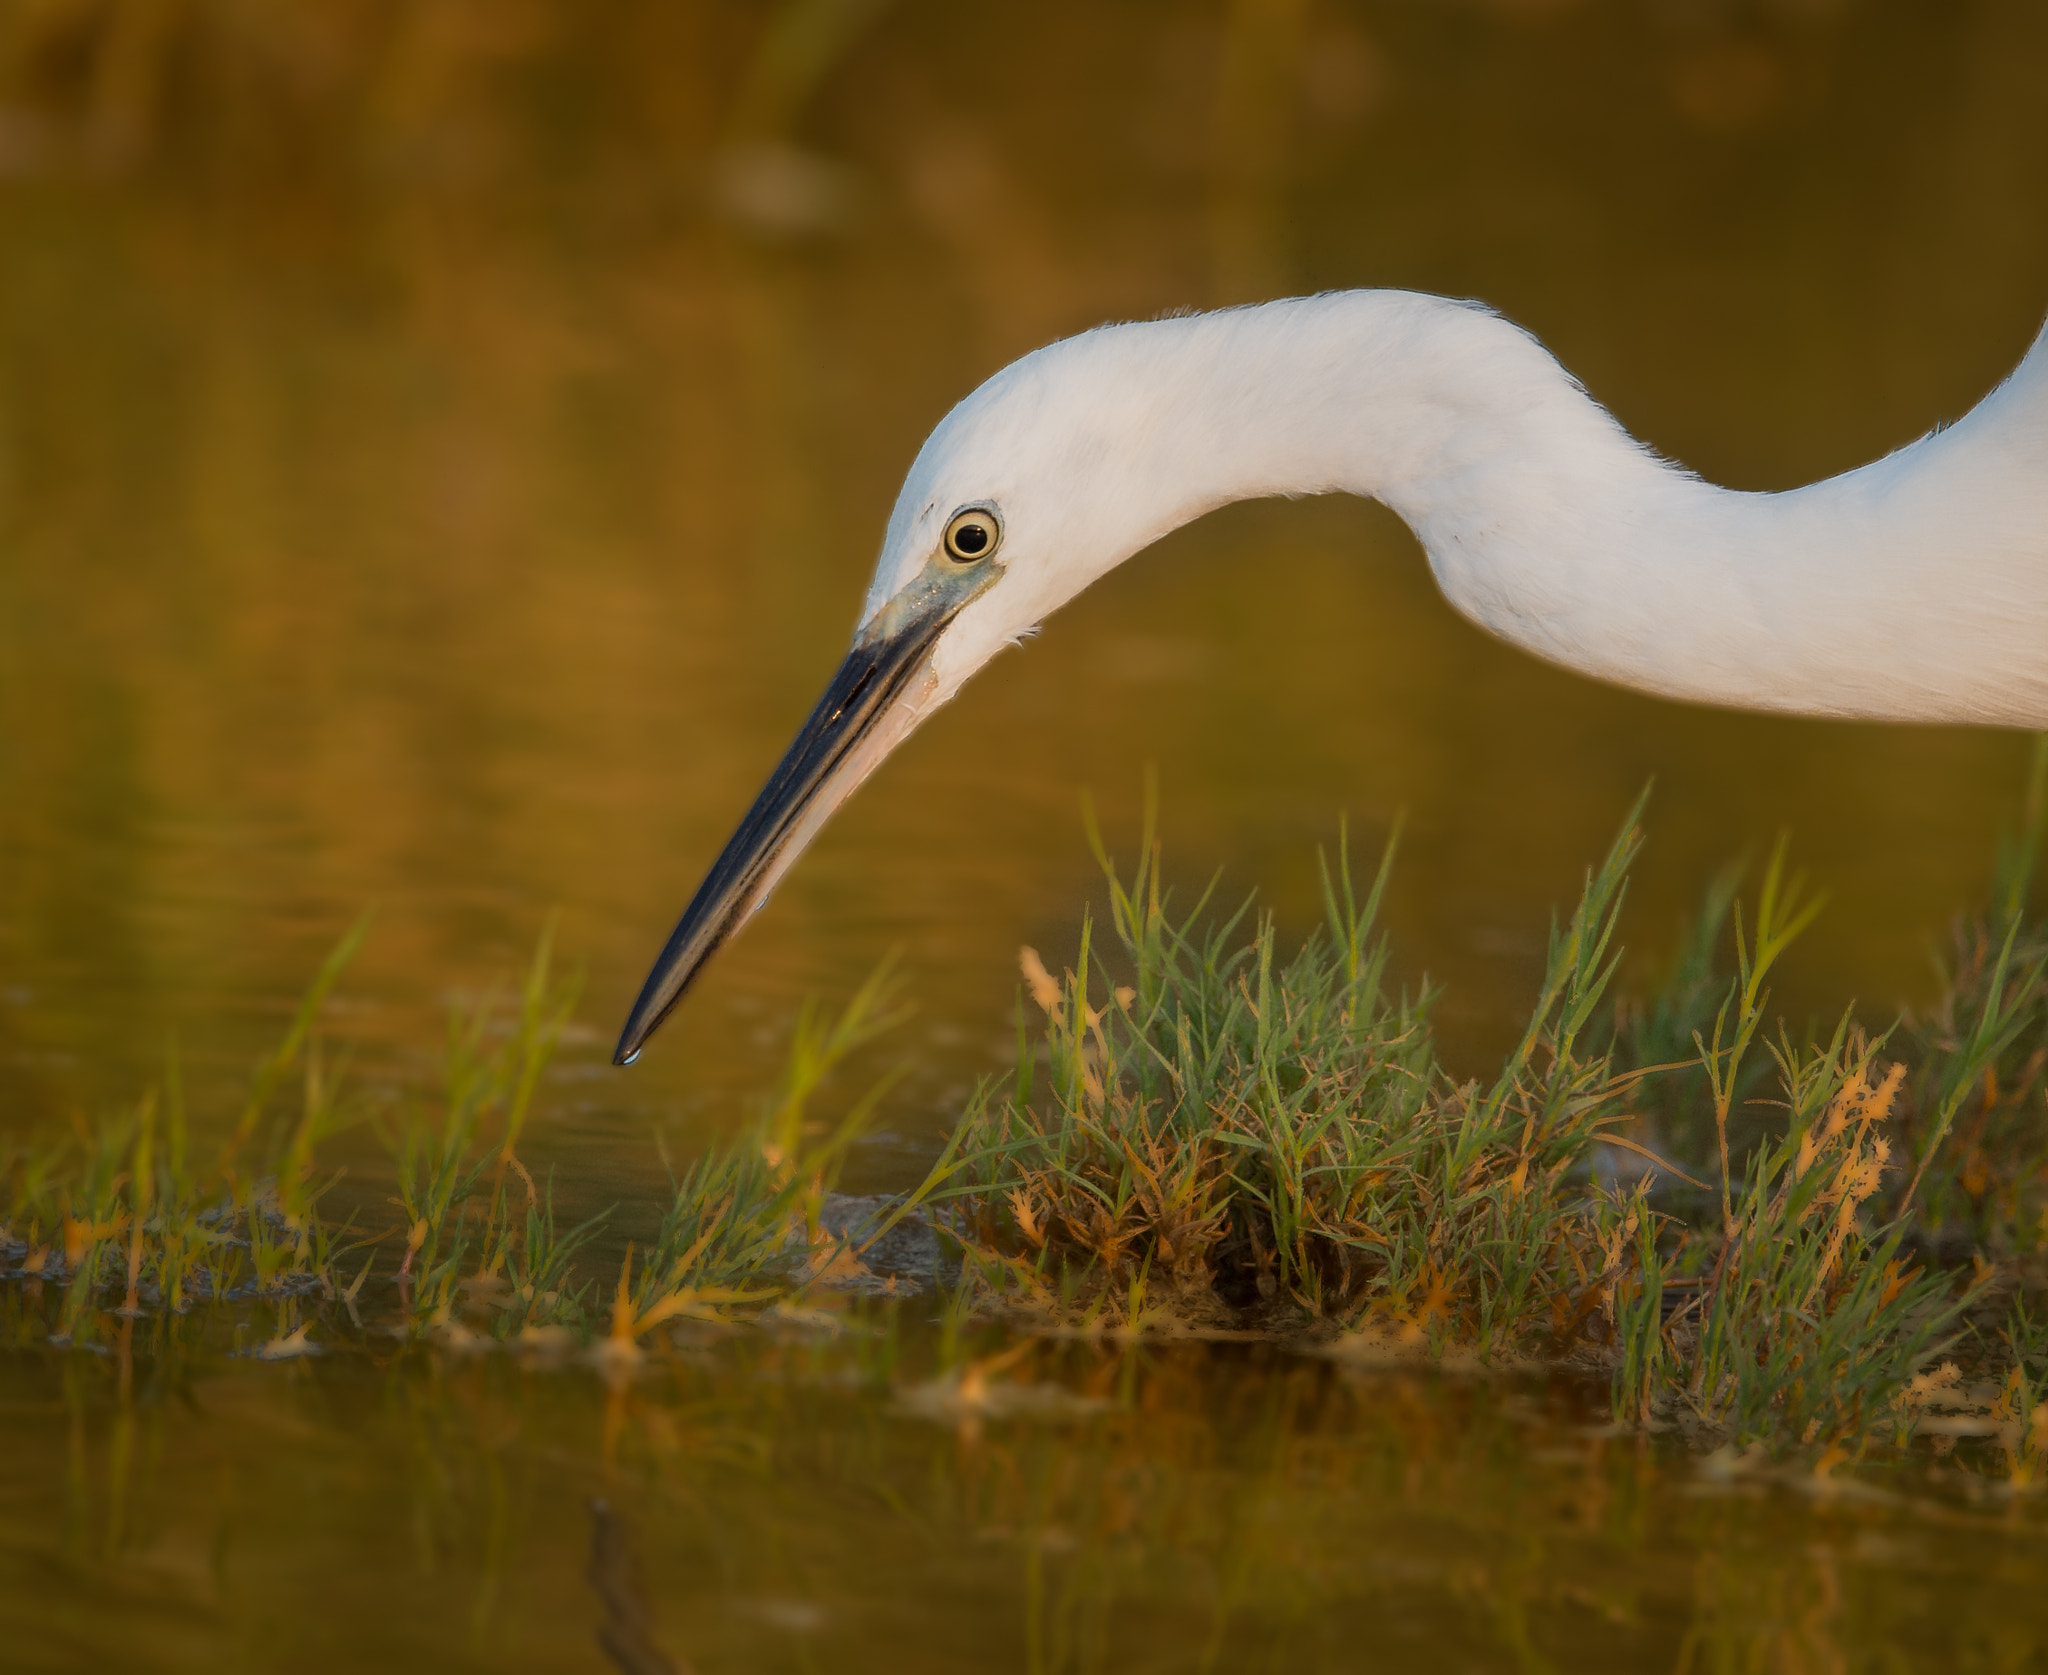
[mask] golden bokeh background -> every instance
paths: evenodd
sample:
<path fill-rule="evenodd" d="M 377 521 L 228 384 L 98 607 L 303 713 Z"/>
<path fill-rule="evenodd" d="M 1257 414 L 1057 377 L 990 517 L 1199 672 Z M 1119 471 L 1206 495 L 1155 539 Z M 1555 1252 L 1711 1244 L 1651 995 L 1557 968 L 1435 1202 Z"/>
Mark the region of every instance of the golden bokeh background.
<path fill-rule="evenodd" d="M 1391 918 L 1401 972 L 1447 980 L 1446 1038 L 1476 1066 L 1529 999 L 1548 921 L 1647 778 L 1659 781 L 1631 933 L 1652 954 L 1714 865 L 1787 826 L 1836 905 L 1789 970 L 1795 1006 L 1911 1000 L 1946 917 L 1981 891 L 2025 753 L 2016 737 L 1711 715 L 1597 688 L 1493 644 L 1437 599 L 1409 534 L 1376 507 L 1339 501 L 1239 506 L 1171 537 L 991 669 L 852 804 L 633 1073 L 605 1068 L 607 1041 L 677 910 L 838 658 L 902 470 L 946 407 L 1015 354 L 1098 321 L 1330 287 L 1389 284 L 1484 298 L 1530 328 L 1639 436 L 1719 482 L 1769 489 L 1855 465 L 1964 410 L 2015 363 L 2048 310 L 2048 11 L 2032 0 L 1038 0 L 957 6 L 902 0 L 0 0 L 0 1124 L 18 1128 L 134 1096 L 175 1039 L 200 1088 L 232 1082 L 354 915 L 378 919 L 333 1016 L 372 1082 L 429 1064 L 445 999 L 509 975 L 551 911 L 588 981 L 581 1034 L 550 1094 L 558 1146 L 639 1160 L 650 1125 L 722 1121 L 765 1078 L 795 999 L 848 986 L 894 945 L 921 1006 L 894 1128 L 918 1142 L 1004 1054 L 1017 943 L 1068 948 L 1093 875 L 1078 811 L 1089 792 L 1127 855 L 1147 766 L 1158 769 L 1171 868 L 1262 888 L 1291 925 L 1313 912 L 1314 851 L 1347 812 L 1361 844 L 1410 815 Z"/>

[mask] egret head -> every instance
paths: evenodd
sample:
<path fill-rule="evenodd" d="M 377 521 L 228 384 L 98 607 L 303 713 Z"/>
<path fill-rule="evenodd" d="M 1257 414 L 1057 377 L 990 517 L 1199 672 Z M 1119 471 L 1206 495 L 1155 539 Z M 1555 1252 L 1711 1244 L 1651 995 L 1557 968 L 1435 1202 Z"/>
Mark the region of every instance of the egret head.
<path fill-rule="evenodd" d="M 1158 497 L 1145 492 L 1144 478 L 1154 396 L 1116 366 L 1130 357 L 1114 339 L 1137 328 L 1119 326 L 1050 346 L 998 373 L 948 415 L 922 448 L 897 499 L 851 652 L 695 895 L 651 971 L 620 1038 L 616 1061 L 630 1063 L 706 962 L 759 904 L 818 829 L 875 765 L 998 651 L 1030 633 L 1044 616 L 1158 533 Z"/>
<path fill-rule="evenodd" d="M 1329 293 L 1201 315 L 1105 327 L 1042 349 L 1001 371 L 954 409 L 922 448 L 899 495 L 850 654 L 676 926 L 627 1021 L 616 1057 L 628 1063 L 700 971 L 863 777 L 991 657 L 1116 564 L 1178 525 L 1232 500 L 1341 491 L 1379 499 L 1414 529 L 1450 602 L 1482 626 L 1538 655 L 1622 685 L 1693 700 L 1817 714 L 2041 725 L 2048 682 L 2040 650 L 2042 392 L 2048 389 L 2047 330 L 2013 379 L 1958 424 L 1837 481 L 1782 495 L 1726 495 L 1642 449 L 1528 334 L 1480 306 L 1394 290 Z M 1958 519 L 1975 517 L 1969 547 L 2000 556 L 1995 585 L 1957 589 Z"/>

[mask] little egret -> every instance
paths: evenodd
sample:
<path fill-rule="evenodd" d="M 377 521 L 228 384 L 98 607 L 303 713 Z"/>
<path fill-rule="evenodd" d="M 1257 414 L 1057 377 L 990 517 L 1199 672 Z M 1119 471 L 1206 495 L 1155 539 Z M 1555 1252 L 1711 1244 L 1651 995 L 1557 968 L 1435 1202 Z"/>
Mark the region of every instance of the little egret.
<path fill-rule="evenodd" d="M 766 896 L 837 806 L 910 732 L 995 654 L 1116 565 L 1207 510 L 1246 498 L 1346 492 L 1383 501 L 1414 530 L 1450 603 L 1484 628 L 1542 658 L 1626 687 L 1704 703 L 1836 717 L 2048 727 L 2048 329 L 2013 374 L 1965 417 L 1867 466 L 1791 492 L 1732 492 L 1707 483 L 1637 444 L 1530 335 L 1482 306 L 1397 291 L 1355 291 L 1100 328 L 1036 351 L 993 376 L 949 413 L 921 449 L 898 496 L 850 654 L 694 897 L 654 965 L 618 1043 L 617 1062 L 631 1062 L 710 957 Z"/>

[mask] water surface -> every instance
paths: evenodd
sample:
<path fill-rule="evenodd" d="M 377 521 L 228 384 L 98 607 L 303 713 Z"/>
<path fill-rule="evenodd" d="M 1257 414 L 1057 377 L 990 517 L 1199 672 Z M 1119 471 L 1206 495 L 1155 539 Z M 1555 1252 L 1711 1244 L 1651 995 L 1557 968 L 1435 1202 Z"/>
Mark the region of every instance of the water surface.
<path fill-rule="evenodd" d="M 597 1669 L 594 1635 L 621 1589 L 640 1606 L 662 1669 L 867 1670 L 2030 1670 L 2048 1656 L 2038 1594 L 2047 1534 L 2009 1502 L 1962 1494 L 1970 1479 L 1926 1461 L 1877 1483 L 1726 1476 L 1655 1440 L 1611 1436 L 1570 1383 L 1349 1371 L 1257 1347 L 1045 1348 L 1011 1375 L 1036 1395 L 1019 1413 L 983 1418 L 930 1399 L 938 1334 L 910 1319 L 873 1316 L 849 1329 L 796 1324 L 671 1356 L 618 1388 L 581 1369 L 522 1370 L 505 1359 L 348 1353 L 288 1366 L 181 1356 L 9 1364 L 0 1393 L 15 1444 L 0 1472 L 9 1515 L 0 1564 L 10 1615 L 10 1667 Z M 619 1521 L 625 1551 L 594 1560 L 593 1502 Z"/>
<path fill-rule="evenodd" d="M 1313 913 L 1314 852 L 1346 815 L 1363 845 L 1408 816 L 1390 919 L 1401 974 L 1444 981 L 1451 1058 L 1482 1069 L 1531 998 L 1548 920 L 1648 779 L 1658 785 L 1628 933 L 1647 963 L 1713 867 L 1787 829 L 1835 904 L 1786 969 L 1790 1011 L 1914 1002 L 1946 919 L 1982 891 L 2025 755 L 2016 737 L 1697 712 L 1587 684 L 1493 643 L 1442 604 L 1408 533 L 1380 509 L 1342 500 L 1238 506 L 1170 537 L 999 661 L 860 795 L 630 1074 L 603 1064 L 609 1040 L 671 920 L 839 657 L 902 469 L 947 406 L 1018 352 L 1102 320 L 1344 285 L 1401 285 L 1485 299 L 1532 328 L 1638 436 L 1722 483 L 1774 489 L 1858 464 L 1965 410 L 2018 360 L 2048 305 L 2048 17 L 2026 0 L 1650 4 L 1650 0 L 936 5 L 531 4 L 511 8 L 302 6 L 287 20 L 204 7 L 122 33 L 147 7 L 0 10 L 0 1138 L 131 1102 L 176 1044 L 199 1111 L 220 1110 L 327 947 L 367 908 L 376 925 L 328 1017 L 370 1095 L 431 1076 L 447 1001 L 507 980 L 551 913 L 586 994 L 531 1142 L 577 1200 L 653 1202 L 653 1132 L 680 1146 L 728 1126 L 770 1073 L 793 1006 L 899 950 L 919 1015 L 873 1062 L 912 1061 L 855 1184 L 901 1185 L 975 1080 L 1006 1062 L 1017 944 L 1067 949 L 1093 880 L 1082 799 L 1128 855 L 1147 769 L 1158 771 L 1171 871 L 1260 889 L 1292 926 Z M 606 1394 L 586 1377 L 335 1358 L 290 1370 L 206 1358 L 175 1378 L 33 1353 L 9 1364 L 8 1600 L 68 1600 L 42 1661 L 356 1662 L 414 1644 L 483 1668 L 588 1653 L 585 1498 L 625 1495 L 673 1644 L 712 1668 L 856 1657 L 962 1668 L 967 1644 L 1025 1660 L 1024 1624 L 1088 1569 L 1024 1533 L 1079 1516 L 1029 1499 L 1093 1475 L 1097 1432 L 1050 1428 L 981 1455 L 853 1397 L 710 1357 L 645 1399 L 692 1465 L 675 1489 L 608 1490 Z M 1419 1648 L 1388 1667 L 1566 1667 L 1742 1667 L 1717 1622 L 1781 1624 L 1783 1666 L 2023 1667 L 2039 1655 L 1986 1577 L 2041 1576 L 2035 1551 L 1783 1498 L 1769 1523 L 1623 1447 L 1546 1441 L 1426 1384 L 1362 1394 L 1322 1368 L 1173 1356 L 1133 1377 L 1208 1441 L 1143 1465 L 1116 1585 L 1028 1654 L 1050 1669 L 1150 1647 L 1158 1668 L 1342 1659 L 1391 1621 Z M 1237 1554 L 1229 1518 L 1294 1520 L 1316 1564 Z M 1267 1413 L 1272 1462 L 1236 1460 L 1235 1404 Z M 381 1166 L 365 1129 L 342 1148 L 369 1203 Z M 758 1400 L 821 1415 L 750 1431 Z"/>

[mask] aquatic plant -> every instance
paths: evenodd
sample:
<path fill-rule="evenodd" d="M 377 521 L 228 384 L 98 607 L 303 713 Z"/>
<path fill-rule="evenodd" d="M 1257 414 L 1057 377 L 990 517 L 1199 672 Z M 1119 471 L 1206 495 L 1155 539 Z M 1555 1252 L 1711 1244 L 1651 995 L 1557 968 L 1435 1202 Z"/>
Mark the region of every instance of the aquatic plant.
<path fill-rule="evenodd" d="M 1785 1439 L 1830 1447 L 1859 1438 L 1889 1416 L 1895 1399 L 1949 1338 L 1982 1289 L 1918 1267 L 1903 1250 L 1904 1227 L 1872 1224 L 1865 1208 L 1878 1199 L 1892 1154 L 1886 1126 L 1906 1071 L 1901 1063 L 1882 1068 L 1875 1045 L 1845 1018 L 1826 1046 L 1774 1046 L 1791 1119 L 1783 1133 L 1751 1154 L 1739 1186 L 1727 1191 L 1724 1225 L 1685 1237 L 1671 1255 L 1652 1237 L 1639 1238 L 1617 1316 L 1616 1412 L 1641 1420 L 1676 1418 L 1741 1441 Z"/>
<path fill-rule="evenodd" d="M 573 1010 L 577 986 L 551 980 L 552 926 L 544 930 L 526 976 L 510 1029 L 493 1039 L 497 1009 L 490 998 L 451 1015 L 440 1098 L 432 1108 L 411 1103 L 385 1137 L 396 1166 L 397 1200 L 406 1217 L 404 1250 L 396 1274 L 402 1305 L 412 1321 L 443 1329 L 453 1327 L 459 1303 L 489 1316 L 499 1333 L 581 1321 L 591 1286 L 570 1284 L 572 1258 L 595 1234 L 603 1214 L 565 1232 L 556 1225 L 551 1188 L 539 1186 L 516 1154 L 539 1079 Z"/>
<path fill-rule="evenodd" d="M 0 1276 L 56 1289 L 55 1337 L 84 1342 L 108 1319 L 182 1315 L 198 1304 L 283 1303 L 276 1334 L 260 1351 L 281 1358 L 314 1349 L 298 1299 L 334 1304 L 361 1330 L 374 1276 L 396 1305 L 373 1309 L 373 1324 L 465 1347 L 493 1340 L 561 1347 L 599 1336 L 608 1354 L 623 1354 L 666 1321 L 773 1301 L 823 1279 L 868 1280 L 851 1236 L 825 1227 L 822 1214 L 851 1144 L 865 1131 L 893 1079 L 884 1079 L 831 1123 L 814 1120 L 819 1089 L 852 1052 L 901 1020 L 898 980 L 886 964 L 838 1011 L 812 1003 L 799 1014 L 780 1084 L 748 1123 L 671 1175 L 671 1200 L 656 1237 L 639 1261 L 627 1245 L 607 1309 L 590 1266 L 609 1210 L 566 1228 L 557 1219 L 552 1180 L 536 1180 L 518 1154 L 543 1072 L 572 1013 L 578 986 L 553 976 L 552 931 L 544 931 L 511 1008 L 491 996 L 452 1012 L 438 1087 L 411 1097 L 377 1124 L 391 1161 L 400 1224 L 359 1235 L 319 1210 L 337 1176 L 320 1165 L 320 1147 L 362 1114 L 329 1068 L 317 1021 L 364 932 L 359 924 L 329 954 L 279 1043 L 255 1069 L 248 1093 L 209 1162 L 198 1162 L 176 1064 L 132 1112 L 19 1143 L 0 1157 Z M 860 1231 L 862 1246 L 886 1230 L 887 1217 Z M 914 1193 L 898 1202 L 897 1216 L 915 1210 Z"/>
<path fill-rule="evenodd" d="M 1992 1410 L 2004 1459 L 2006 1479 L 2017 1490 L 2036 1490 L 2048 1486 L 2048 1321 L 2032 1320 L 2023 1300 L 2016 1299 L 2000 1335 L 2010 1363 Z"/>
<path fill-rule="evenodd" d="M 1924 1020 L 1911 1020 L 1901 1047 L 1914 1067 L 1897 1127 L 1901 1147 L 1914 1166 L 1893 1213 L 1909 1214 L 1935 1238 L 1954 1233 L 1985 1254 L 2025 1254 L 2048 1246 L 2048 923 L 2028 915 L 2030 889 L 2048 829 L 2048 734 L 2035 741 L 2020 831 L 2001 845 L 1989 909 L 1956 924 L 1937 1002 Z"/>
<path fill-rule="evenodd" d="M 895 1077 L 881 1079 L 833 1125 L 812 1123 L 810 1104 L 827 1077 L 855 1050 L 902 1021 L 898 980 L 886 961 L 837 1013 L 812 1001 L 801 1008 L 778 1087 L 739 1136 L 713 1147 L 672 1180 L 671 1204 L 635 1282 L 629 1252 L 620 1277 L 610 1330 L 613 1342 L 634 1341 L 669 1318 L 704 1315 L 733 1304 L 769 1301 L 829 1273 L 850 1279 L 863 1273 L 848 1241 L 825 1230 L 820 1214 L 849 1147 L 866 1131 Z"/>
<path fill-rule="evenodd" d="M 1273 921 L 1244 907 L 1212 924 L 1170 910 L 1151 833 L 1129 884 L 1108 864 L 1112 957 L 1085 921 L 1077 964 L 1056 980 L 1028 948 L 1022 962 L 1042 1039 L 1022 1039 L 1015 1076 L 982 1087 L 962 1122 L 949 1226 L 993 1308 L 1065 1330 L 1260 1328 L 1351 1347 L 1563 1354 L 1610 1368 L 1617 1415 L 1740 1440 L 1855 1449 L 1893 1423 L 1906 1390 L 1990 1292 L 1996 1271 L 1982 1259 L 1959 1278 L 1923 1258 L 1930 1225 L 1914 1194 L 1926 1179 L 1963 1186 L 1945 1141 L 1959 1110 L 2003 1110 L 1985 1090 L 2017 1056 L 2008 1086 L 2031 1089 L 2038 985 L 2020 881 L 2001 873 L 2001 956 L 1953 985 L 1932 1040 L 1907 1026 L 1873 1037 L 1846 1014 L 1825 1042 L 1766 1037 L 1772 968 L 1821 909 L 1778 845 L 1763 872 L 1753 918 L 1738 900 L 1735 868 L 1719 877 L 1658 993 L 1602 1010 L 1620 956 L 1613 931 L 1640 836 L 1633 812 L 1569 919 L 1553 930 L 1545 982 L 1521 1039 L 1492 1083 L 1455 1082 L 1436 1059 L 1426 1020 L 1430 994 L 1389 996 L 1376 918 L 1392 850 L 1361 901 L 1340 855 L 1325 873 L 1325 923 L 1290 961 L 1278 958 Z M 1986 1172 L 2028 1183 L 2040 1125 L 1978 1123 Z M 1633 1153 L 1633 1185 L 1603 1185 L 1618 1153 Z M 1723 929 L 1733 934 L 1735 971 L 1716 970 Z M 2040 839 L 2038 791 L 2020 854 Z"/>
<path fill-rule="evenodd" d="M 182 1311 L 196 1301 L 288 1296 L 331 1287 L 330 1272 L 349 1231 L 321 1220 L 317 1204 L 332 1180 L 320 1181 L 316 1149 L 347 1121 L 314 1032 L 318 1013 L 364 932 L 360 922 L 337 944 L 304 996 L 280 1044 L 257 1069 L 244 1105 L 209 1164 L 197 1161 L 175 1055 L 160 1088 L 145 1094 L 132 1111 L 92 1124 L 75 1115 L 69 1132 L 17 1141 L 4 1166 L 9 1188 L 0 1217 L 0 1260 L 14 1260 L 13 1277 L 64 1287 L 59 1335 L 68 1337 L 87 1327 L 102 1291 L 118 1290 L 120 1315 Z M 299 1095 L 296 1112 L 274 1100 L 296 1072 Z"/>
<path fill-rule="evenodd" d="M 880 1210 L 831 1199 L 848 1150 L 882 1106 L 888 1078 L 825 1122 L 815 1112 L 828 1078 L 901 1016 L 895 975 L 881 969 L 840 1009 L 804 1008 L 778 1085 L 738 1130 L 670 1170 L 670 1202 L 651 1241 L 606 1249 L 603 1212 L 569 1227 L 518 1151 L 577 991 L 555 977 L 546 934 L 509 1006 L 490 999 L 454 1014 L 438 1086 L 381 1119 L 400 1224 L 362 1230 L 327 1216 L 323 1146 L 363 1112 L 330 1066 L 318 1022 L 362 929 L 336 946 L 212 1150 L 197 1143 L 176 1067 L 132 1110 L 15 1148 L 0 1161 L 0 1273 L 39 1301 L 42 1338 L 82 1342 L 139 1317 L 276 1308 L 264 1356 L 293 1356 L 372 1327 L 452 1345 L 589 1346 L 606 1363 L 632 1363 L 669 1322 L 742 1319 L 824 1285 L 882 1286 L 861 1258 L 895 1224 L 924 1211 L 961 1254 L 947 1333 L 976 1315 L 1060 1334 L 1250 1332 L 1345 1354 L 1559 1358 L 1608 1378 L 1618 1419 L 1839 1457 L 1910 1434 L 1933 1411 L 2001 1438 L 2011 1484 L 2041 1477 L 2045 1351 L 2023 1308 L 1993 1337 L 1970 1326 L 2040 1238 L 2046 929 L 2025 910 L 2032 858 L 2043 835 L 2041 755 L 2021 839 L 2006 849 L 1992 910 L 1967 926 L 1940 1005 L 1877 1035 L 1846 1013 L 1824 1041 L 1769 1031 L 1771 971 L 1820 906 L 1777 848 L 1749 909 L 1725 872 L 1651 994 L 1616 998 L 1617 924 L 1641 835 L 1634 809 L 1570 915 L 1553 926 L 1544 981 L 1517 1044 L 1491 1079 L 1455 1079 L 1438 1058 L 1428 1020 L 1435 993 L 1394 990 L 1379 917 L 1395 846 L 1360 892 L 1342 838 L 1323 874 L 1323 925 L 1284 958 L 1273 918 L 1248 903 L 1214 916 L 1214 884 L 1183 910 L 1165 887 L 1149 819 L 1135 872 L 1125 879 L 1095 841 L 1108 883 L 1108 934 L 1084 917 L 1077 959 L 1057 977 L 1025 949 L 1016 1071 L 979 1088 L 922 1184 Z"/>
<path fill-rule="evenodd" d="M 1133 1326 L 1148 1306 L 1214 1325 L 1226 1306 L 1329 1323 L 1370 1322 L 1439 1344 L 1454 1337 L 1496 1350 L 1540 1335 L 1558 1345 L 1574 1342 L 1604 1308 L 1618 1271 L 1616 1205 L 1590 1183 L 1589 1152 L 1602 1139 L 1625 1146 L 1626 1086 L 1588 1034 L 1620 956 L 1611 939 L 1640 832 L 1633 812 L 1571 917 L 1553 930 L 1545 983 L 1520 1042 L 1491 1084 L 1455 1083 L 1437 1061 L 1426 1017 L 1431 995 L 1386 992 L 1387 945 L 1374 926 L 1394 854 L 1391 843 L 1363 899 L 1354 890 L 1343 845 L 1324 875 L 1325 925 L 1282 963 L 1272 919 L 1246 905 L 1213 926 L 1199 923 L 1209 896 L 1176 917 L 1149 829 L 1135 876 L 1125 884 L 1107 860 L 1112 928 L 1128 980 L 1096 955 L 1092 923 L 1084 923 L 1078 962 L 1056 981 L 1026 949 L 1025 974 L 1044 1019 L 1041 1050 L 1022 1040 L 1015 1078 L 981 1088 L 962 1122 L 954 1230 L 994 1291 L 1029 1311 Z"/>

